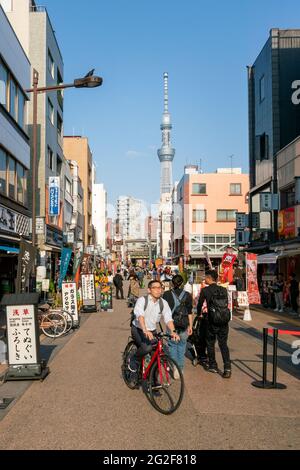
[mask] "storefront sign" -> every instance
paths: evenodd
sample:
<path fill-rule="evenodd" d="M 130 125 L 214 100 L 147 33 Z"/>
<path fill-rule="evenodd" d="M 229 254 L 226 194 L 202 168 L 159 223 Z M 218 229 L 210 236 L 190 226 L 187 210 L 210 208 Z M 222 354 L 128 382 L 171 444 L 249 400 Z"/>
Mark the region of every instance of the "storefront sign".
<path fill-rule="evenodd" d="M 95 280 L 94 275 L 95 274 L 83 274 L 81 277 L 82 282 L 82 286 L 83 306 L 96 306 Z"/>
<path fill-rule="evenodd" d="M 60 212 L 60 178 L 58 177 L 50 177 L 49 180 L 49 215 L 52 216 L 59 216 Z"/>
<path fill-rule="evenodd" d="M 20 251 L 18 259 L 17 283 L 16 288 L 16 292 L 21 293 L 25 292 L 28 280 L 33 266 L 35 261 L 35 248 L 29 243 L 24 240 L 21 240 L 20 245 Z"/>
<path fill-rule="evenodd" d="M 39 235 L 44 235 L 45 233 L 45 219 L 43 218 L 36 218 L 36 234 Z"/>
<path fill-rule="evenodd" d="M 279 237 L 282 239 L 288 239 L 296 237 L 296 233 L 295 208 L 294 207 L 290 208 L 279 211 L 278 221 L 278 225 Z"/>
<path fill-rule="evenodd" d="M 35 307 L 31 305 L 22 306 L 6 306 L 7 318 L 7 329 L 9 366 L 21 365 L 32 365 L 38 363 L 38 349 L 36 341 L 37 335 L 35 313 Z"/>
<path fill-rule="evenodd" d="M 238 300 L 237 298 L 238 306 L 241 307 L 249 307 L 248 293 L 246 292 L 242 292 L 238 291 Z"/>
<path fill-rule="evenodd" d="M 64 248 L 62 251 L 61 258 L 60 272 L 58 285 L 58 289 L 61 289 L 62 285 L 63 282 L 66 276 L 70 262 L 72 254 L 72 250 L 68 248 Z"/>
<path fill-rule="evenodd" d="M 78 325 L 79 324 L 79 320 L 77 302 L 77 292 L 76 283 L 63 283 L 62 285 L 62 289 L 63 309 L 65 310 L 71 314 L 73 318 L 74 325 Z"/>
<path fill-rule="evenodd" d="M 0 229 L 5 231 L 14 232 L 14 234 L 17 230 L 16 231 L 16 226 L 17 214 L 11 210 L 1 205 L 0 206 Z"/>
<path fill-rule="evenodd" d="M 48 227 L 47 226 L 46 235 L 46 243 L 49 245 L 61 248 L 63 245 L 63 236 L 62 232 L 58 232 Z"/>
<path fill-rule="evenodd" d="M 246 253 L 246 270 L 247 282 L 248 300 L 250 304 L 261 304 L 261 299 L 258 286 L 257 277 L 257 254 Z"/>
<path fill-rule="evenodd" d="M 50 284 L 50 280 L 48 279 L 43 279 L 42 282 L 42 291 L 45 292 L 49 292 Z"/>

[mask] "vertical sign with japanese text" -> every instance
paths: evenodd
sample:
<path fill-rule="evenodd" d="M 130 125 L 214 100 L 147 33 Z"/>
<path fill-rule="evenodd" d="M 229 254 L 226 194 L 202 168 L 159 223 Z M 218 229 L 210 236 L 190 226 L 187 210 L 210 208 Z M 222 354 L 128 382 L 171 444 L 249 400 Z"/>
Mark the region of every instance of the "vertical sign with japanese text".
<path fill-rule="evenodd" d="M 83 274 L 81 277 L 82 285 L 82 289 L 83 305 L 86 306 L 95 306 L 96 304 L 95 282 L 94 274 Z"/>
<path fill-rule="evenodd" d="M 60 214 L 60 178 L 58 177 L 50 177 L 49 180 L 49 216 L 59 216 Z"/>
<path fill-rule="evenodd" d="M 76 283 L 63 283 L 62 285 L 62 289 L 63 309 L 65 310 L 72 315 L 74 324 L 77 325 L 79 322 L 79 320 L 77 302 L 77 292 Z"/>
<path fill-rule="evenodd" d="M 20 245 L 20 251 L 18 259 L 17 283 L 16 289 L 17 293 L 24 293 L 26 290 L 27 282 L 29 279 L 30 273 L 34 264 L 35 260 L 35 248 L 29 243 L 24 240 L 21 240 Z"/>
<path fill-rule="evenodd" d="M 6 306 L 7 316 L 7 329 L 8 347 L 9 365 L 31 365 L 39 363 L 38 358 L 36 335 L 36 327 L 35 308 L 32 304 L 27 306 Z"/>

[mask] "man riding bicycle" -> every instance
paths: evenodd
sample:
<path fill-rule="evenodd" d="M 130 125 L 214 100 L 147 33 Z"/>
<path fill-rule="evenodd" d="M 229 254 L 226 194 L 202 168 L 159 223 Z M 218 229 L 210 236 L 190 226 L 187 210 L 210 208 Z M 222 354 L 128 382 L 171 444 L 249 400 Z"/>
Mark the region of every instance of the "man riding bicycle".
<path fill-rule="evenodd" d="M 163 298 L 162 300 L 163 288 L 161 282 L 157 281 L 150 281 L 148 288 L 148 296 L 139 298 L 134 309 L 134 318 L 131 329 L 132 336 L 138 348 L 135 354 L 130 359 L 128 366 L 129 370 L 134 373 L 138 371 L 142 358 L 152 352 L 152 347 L 157 324 L 161 321 L 162 316 L 171 333 L 172 339 L 177 342 L 180 341 L 180 336 L 176 333 L 172 317 L 172 313 L 168 304 Z"/>

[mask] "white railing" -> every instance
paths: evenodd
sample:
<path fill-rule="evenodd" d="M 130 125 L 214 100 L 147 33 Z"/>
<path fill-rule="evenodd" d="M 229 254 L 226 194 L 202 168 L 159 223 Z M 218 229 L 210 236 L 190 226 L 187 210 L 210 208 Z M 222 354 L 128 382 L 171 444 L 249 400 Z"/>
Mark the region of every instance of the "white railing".
<path fill-rule="evenodd" d="M 215 235 L 195 235 L 190 237 L 190 251 L 189 249 L 190 254 L 199 255 L 204 255 L 204 253 L 219 255 L 224 254 L 227 246 L 231 246 L 231 247 L 235 248 L 235 235 L 221 235 L 217 234 Z"/>

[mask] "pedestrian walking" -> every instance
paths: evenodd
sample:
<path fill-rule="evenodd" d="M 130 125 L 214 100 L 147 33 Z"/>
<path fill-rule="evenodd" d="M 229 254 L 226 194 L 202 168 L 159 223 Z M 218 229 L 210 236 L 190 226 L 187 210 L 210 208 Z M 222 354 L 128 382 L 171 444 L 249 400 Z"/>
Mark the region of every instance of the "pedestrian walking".
<path fill-rule="evenodd" d="M 284 309 L 283 294 L 284 285 L 283 276 L 280 272 L 275 278 L 275 282 L 273 284 L 272 289 L 274 293 L 275 297 L 276 307 L 274 310 L 276 312 L 283 313 Z"/>
<path fill-rule="evenodd" d="M 122 298 L 124 301 L 123 283 L 123 278 L 121 274 L 121 270 L 119 268 L 113 280 L 114 285 L 116 289 L 116 299 L 120 299 L 119 294 L 120 292 L 121 296 L 121 300 Z"/>
<path fill-rule="evenodd" d="M 207 320 L 207 348 L 209 363 L 207 370 L 212 373 L 219 373 L 215 352 L 215 344 L 217 339 L 223 359 L 224 369 L 223 378 L 227 379 L 231 377 L 231 365 L 230 354 L 228 344 L 230 313 L 228 306 L 228 295 L 226 289 L 217 285 L 218 275 L 214 269 L 207 272 L 205 279 L 205 283 L 209 286 L 201 290 L 197 308 L 197 315 L 200 316 L 204 302 L 206 301 L 208 313 Z"/>
<path fill-rule="evenodd" d="M 172 278 L 173 289 L 164 293 L 163 299 L 166 300 L 171 310 L 176 333 L 180 336 L 180 342 L 169 341 L 168 344 L 169 355 L 178 365 L 183 372 L 184 367 L 187 342 L 188 337 L 192 335 L 193 331 L 192 329 L 193 325 L 193 309 L 192 296 L 183 289 L 184 281 L 181 275 L 177 275 Z M 179 377 L 178 370 L 175 373 L 174 377 L 178 379 Z M 178 377 L 175 377 L 177 373 Z"/>
<path fill-rule="evenodd" d="M 138 279 L 136 275 L 135 274 L 131 274 L 129 277 L 129 283 L 130 281 L 128 293 L 127 299 L 128 297 L 128 306 L 133 307 L 134 307 L 137 300 L 140 296 L 140 287 Z"/>
<path fill-rule="evenodd" d="M 290 277 L 289 288 L 290 298 L 291 304 L 293 311 L 293 313 L 298 314 L 298 307 L 299 287 L 299 283 L 296 279 L 296 274 L 294 273 L 292 273 Z"/>

